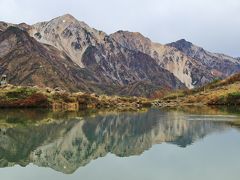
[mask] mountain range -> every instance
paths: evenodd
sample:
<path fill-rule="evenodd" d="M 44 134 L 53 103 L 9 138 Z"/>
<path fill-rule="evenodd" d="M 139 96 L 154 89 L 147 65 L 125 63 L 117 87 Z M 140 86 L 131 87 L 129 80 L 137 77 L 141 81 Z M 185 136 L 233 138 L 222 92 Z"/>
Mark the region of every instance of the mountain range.
<path fill-rule="evenodd" d="M 48 87 L 54 88 L 58 87 L 72 92 L 81 91 L 100 93 L 133 96 L 151 96 L 158 91 L 166 91 L 186 88 L 190 89 L 201 86 L 216 79 L 227 77 L 240 71 L 240 60 L 226 55 L 209 52 L 183 39 L 166 45 L 153 42 L 148 38 L 139 33 L 124 31 L 119 31 L 109 35 L 103 32 L 90 27 L 86 23 L 79 21 L 69 14 L 67 14 L 45 22 L 41 22 L 33 25 L 28 25 L 24 23 L 18 24 L 13 24 L 4 22 L 0 22 L 0 74 L 6 74 L 10 84 L 18 85 Z"/>

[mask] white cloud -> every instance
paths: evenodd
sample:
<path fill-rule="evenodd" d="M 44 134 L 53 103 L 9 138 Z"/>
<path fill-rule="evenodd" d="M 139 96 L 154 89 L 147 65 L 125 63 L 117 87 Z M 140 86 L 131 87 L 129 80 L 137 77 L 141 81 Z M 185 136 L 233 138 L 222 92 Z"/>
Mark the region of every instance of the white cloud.
<path fill-rule="evenodd" d="M 185 38 L 210 50 L 226 53 L 235 56 L 240 56 L 239 48 L 240 46 L 240 1 L 238 0 L 100 0 L 43 0 L 39 1 L 31 0 L 0 0 L 0 20 L 17 23 L 24 21 L 31 24 L 40 21 L 49 20 L 57 16 L 67 13 L 73 14 L 77 18 L 84 21 L 95 28 L 111 33 L 120 29 L 134 31 L 138 31 L 149 37 L 153 40 L 163 43 L 174 41 L 181 38 Z"/>

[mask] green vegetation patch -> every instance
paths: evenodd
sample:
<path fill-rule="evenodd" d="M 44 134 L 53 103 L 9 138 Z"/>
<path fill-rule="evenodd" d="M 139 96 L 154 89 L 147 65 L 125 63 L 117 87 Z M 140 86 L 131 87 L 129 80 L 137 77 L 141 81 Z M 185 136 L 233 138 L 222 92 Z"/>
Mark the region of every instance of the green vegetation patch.
<path fill-rule="evenodd" d="M 24 87 L 20 87 L 22 88 L 17 88 L 12 90 L 8 92 L 6 92 L 5 97 L 6 98 L 11 100 L 24 99 L 30 96 L 31 96 L 37 92 L 36 89 Z"/>
<path fill-rule="evenodd" d="M 210 103 L 209 101 L 210 106 L 211 104 L 220 105 L 232 105 L 237 106 L 235 105 L 240 105 L 240 92 L 232 92 L 234 93 L 229 93 L 223 96 L 217 97 L 219 98 L 212 100 Z"/>
<path fill-rule="evenodd" d="M 239 105 L 240 103 L 240 92 L 236 92 L 228 94 L 226 100 L 228 104 L 237 105 Z"/>
<path fill-rule="evenodd" d="M 171 93 L 167 95 L 162 99 L 164 100 L 171 100 L 186 96 L 185 92 L 183 91 L 177 91 L 172 93 Z"/>

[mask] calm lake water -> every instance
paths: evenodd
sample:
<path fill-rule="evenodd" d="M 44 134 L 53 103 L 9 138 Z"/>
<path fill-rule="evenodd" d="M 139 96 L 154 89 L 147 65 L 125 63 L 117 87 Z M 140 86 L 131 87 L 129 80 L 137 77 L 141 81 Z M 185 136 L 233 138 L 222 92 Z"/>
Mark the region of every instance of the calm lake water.
<path fill-rule="evenodd" d="M 167 109 L 163 110 L 151 109 L 145 112 L 123 113 L 106 112 L 92 113 L 88 112 L 68 113 L 49 112 L 44 110 L 0 110 L 0 180 L 7 180 L 80 180 L 158 180 L 204 180 L 239 180 L 240 176 L 240 125 L 234 122 L 240 121 L 240 111 L 235 109 L 191 108 Z"/>

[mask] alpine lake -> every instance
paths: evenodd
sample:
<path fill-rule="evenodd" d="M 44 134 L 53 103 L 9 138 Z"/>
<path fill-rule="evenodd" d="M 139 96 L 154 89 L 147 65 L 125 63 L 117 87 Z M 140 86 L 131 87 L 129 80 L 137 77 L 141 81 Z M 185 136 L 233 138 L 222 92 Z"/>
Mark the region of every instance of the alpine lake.
<path fill-rule="evenodd" d="M 40 109 L 0 109 L 0 180 L 7 180 L 81 180 L 157 180 L 161 179 L 166 180 L 239 180 L 240 176 L 240 108 L 234 107 L 230 108 L 224 107 L 219 108 L 213 107 L 178 107 L 180 108 L 150 109 L 138 112 L 56 112 Z"/>

